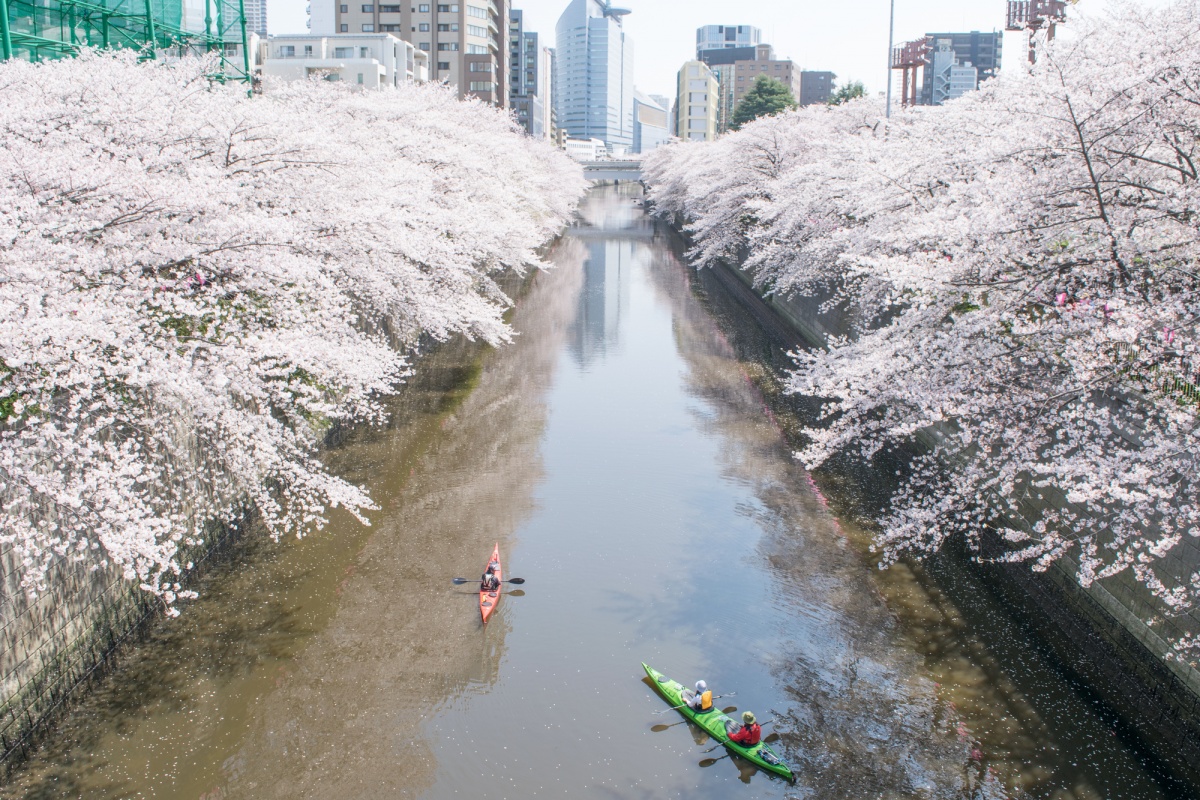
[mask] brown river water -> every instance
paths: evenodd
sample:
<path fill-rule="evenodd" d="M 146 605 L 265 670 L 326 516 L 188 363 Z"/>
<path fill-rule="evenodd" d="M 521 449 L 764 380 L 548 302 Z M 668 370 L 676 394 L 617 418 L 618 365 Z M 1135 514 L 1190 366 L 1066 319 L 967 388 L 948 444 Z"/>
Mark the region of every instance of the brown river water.
<path fill-rule="evenodd" d="M 203 579 L 202 595 L 178 620 L 157 622 L 0 792 L 11 798 L 458 798 L 961 798 L 1146 799 L 1189 796 L 1138 753 L 962 570 L 901 565 L 880 573 L 866 552 L 867 534 L 849 518 L 837 519 L 780 434 L 784 410 L 764 401 L 757 378 L 770 368 L 748 356 L 765 340 L 711 280 L 682 264 L 678 240 L 643 214 L 637 185 L 593 189 L 576 223 L 550 253 L 555 268 L 534 277 L 513 315 L 516 343 L 496 351 L 462 343 L 437 348 L 418 364 L 418 377 L 396 397 L 389 428 L 355 431 L 327 454 L 334 471 L 367 485 L 380 506 L 369 529 L 341 516 L 321 533 L 276 544 L 250 537 Z M 642 661 L 687 684 L 704 677 L 726 706 L 755 712 L 800 777 L 794 786 L 728 757 L 672 711 L 643 680 Z M 497 541 L 509 576 L 527 579 L 519 591 L 506 592 L 485 628 L 472 586 L 453 586 L 453 576 L 477 577 Z"/>

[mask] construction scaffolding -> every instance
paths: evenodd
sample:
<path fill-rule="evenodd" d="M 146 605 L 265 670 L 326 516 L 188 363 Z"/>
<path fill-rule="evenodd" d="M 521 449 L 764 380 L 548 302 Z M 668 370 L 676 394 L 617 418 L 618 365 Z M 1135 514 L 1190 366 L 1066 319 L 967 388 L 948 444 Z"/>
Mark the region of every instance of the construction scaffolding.
<path fill-rule="evenodd" d="M 74 56 L 83 48 L 127 48 L 139 51 L 147 59 L 216 53 L 219 62 L 216 78 L 251 81 L 250 44 L 247 32 L 244 0 L 0 0 L 0 58 L 36 61 Z"/>
<path fill-rule="evenodd" d="M 1030 65 L 1036 62 L 1036 37 L 1039 31 L 1045 30 L 1047 41 L 1054 40 L 1056 25 L 1065 22 L 1068 0 L 1009 0 L 1007 11 L 1006 31 L 1027 31 L 1029 45 L 1028 56 Z M 1072 5 L 1078 0 L 1069 0 Z"/>
<path fill-rule="evenodd" d="M 902 71 L 902 85 L 901 92 L 902 106 L 912 106 L 918 104 L 918 69 L 923 69 L 928 66 L 927 62 L 931 48 L 928 39 L 918 39 L 893 48 L 892 52 L 891 69 Z"/>

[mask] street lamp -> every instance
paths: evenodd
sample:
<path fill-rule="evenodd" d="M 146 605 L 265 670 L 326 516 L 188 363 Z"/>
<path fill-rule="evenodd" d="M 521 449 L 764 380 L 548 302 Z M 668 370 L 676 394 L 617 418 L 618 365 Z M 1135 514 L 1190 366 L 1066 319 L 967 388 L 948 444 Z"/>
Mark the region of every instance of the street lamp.
<path fill-rule="evenodd" d="M 894 10 L 895 0 L 890 0 L 889 38 L 887 56 L 888 60 L 887 67 L 886 117 L 890 119 L 891 100 L 892 88 L 891 84 L 892 64 L 892 55 L 894 36 Z"/>

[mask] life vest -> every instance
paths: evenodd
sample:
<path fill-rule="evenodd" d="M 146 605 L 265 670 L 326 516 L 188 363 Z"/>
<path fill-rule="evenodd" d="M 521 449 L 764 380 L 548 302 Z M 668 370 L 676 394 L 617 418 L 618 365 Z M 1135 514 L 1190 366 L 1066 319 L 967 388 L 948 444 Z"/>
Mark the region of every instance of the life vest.
<path fill-rule="evenodd" d="M 731 741 L 745 747 L 751 747 L 756 745 L 760 742 L 761 736 L 761 726 L 757 723 L 744 727 L 736 733 L 730 736 Z"/>
<path fill-rule="evenodd" d="M 700 706 L 698 710 L 702 712 L 711 710 L 713 706 L 712 700 L 713 696 L 711 690 L 708 690 L 700 695 Z"/>

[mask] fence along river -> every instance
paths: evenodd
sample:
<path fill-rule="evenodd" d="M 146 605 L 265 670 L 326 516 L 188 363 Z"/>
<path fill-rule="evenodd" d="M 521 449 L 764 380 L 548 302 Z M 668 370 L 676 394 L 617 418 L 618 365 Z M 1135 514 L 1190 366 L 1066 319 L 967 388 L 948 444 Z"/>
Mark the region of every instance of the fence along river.
<path fill-rule="evenodd" d="M 421 363 L 421 376 L 393 401 L 394 421 L 386 430 L 358 430 L 327 455 L 335 471 L 368 486 L 381 507 L 366 530 L 346 518 L 301 541 L 246 540 L 232 560 L 206 577 L 202 597 L 178 620 L 158 623 L 0 792 L 3 797 L 174 798 L 535 798 L 921 797 L 1165 798 L 1187 795 L 1123 740 L 1082 688 L 1072 686 L 969 577 L 945 565 L 932 571 L 904 565 L 879 573 L 864 552 L 865 532 L 834 515 L 796 461 L 751 376 L 763 366 L 739 356 L 738 343 L 755 339 L 754 324 L 724 305 L 713 282 L 681 263 L 677 241 L 643 214 L 635 184 L 596 188 L 551 257 L 556 268 L 536 276 L 513 316 L 517 341 L 499 350 L 447 345 Z M 680 721 L 642 679 L 641 660 L 686 683 L 704 677 L 724 702 L 768 720 L 799 779 L 795 787 L 713 751 L 698 730 Z M 498 541 L 508 575 L 527 578 L 521 592 L 506 593 L 486 629 L 480 625 L 473 586 L 454 587 L 450 578 L 476 575 Z"/>

